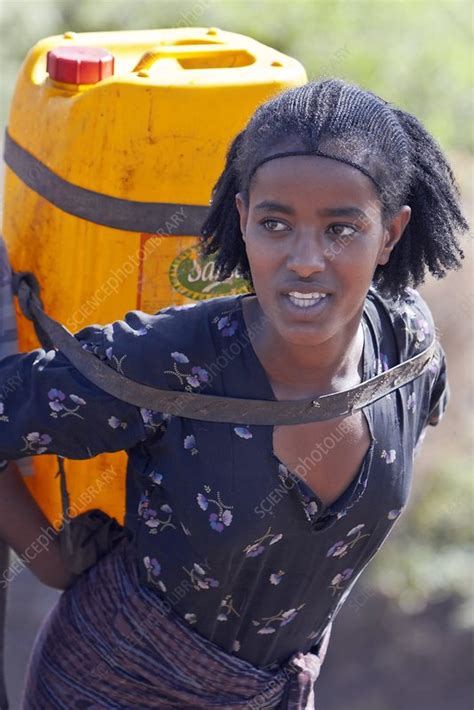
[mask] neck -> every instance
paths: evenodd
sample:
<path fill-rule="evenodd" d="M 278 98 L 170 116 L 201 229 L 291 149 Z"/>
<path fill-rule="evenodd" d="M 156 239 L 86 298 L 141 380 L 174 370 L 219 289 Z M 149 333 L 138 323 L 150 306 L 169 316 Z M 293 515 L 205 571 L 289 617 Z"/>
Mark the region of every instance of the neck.
<path fill-rule="evenodd" d="M 353 319 L 342 332 L 315 346 L 310 347 L 292 343 L 284 339 L 264 314 L 256 297 L 242 299 L 242 309 L 253 347 L 268 376 L 270 382 L 274 387 L 287 388 L 303 391 L 311 391 L 314 395 L 337 391 L 359 383 L 362 375 L 361 363 L 364 341 L 364 335 L 361 321 L 362 311 Z"/>

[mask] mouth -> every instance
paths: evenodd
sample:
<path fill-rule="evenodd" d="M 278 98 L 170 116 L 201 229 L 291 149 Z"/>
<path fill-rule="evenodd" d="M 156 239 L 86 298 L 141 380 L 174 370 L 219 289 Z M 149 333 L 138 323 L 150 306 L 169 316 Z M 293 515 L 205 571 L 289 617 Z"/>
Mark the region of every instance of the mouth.
<path fill-rule="evenodd" d="M 283 300 L 292 313 L 310 317 L 314 316 L 326 308 L 331 299 L 331 294 L 316 291 L 305 293 L 297 291 L 290 291 L 290 292 L 282 294 Z"/>

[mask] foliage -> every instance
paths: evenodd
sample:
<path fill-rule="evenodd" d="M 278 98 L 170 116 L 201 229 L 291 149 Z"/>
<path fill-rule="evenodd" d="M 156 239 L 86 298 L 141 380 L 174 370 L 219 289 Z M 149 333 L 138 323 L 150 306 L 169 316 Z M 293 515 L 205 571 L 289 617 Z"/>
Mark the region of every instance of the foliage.
<path fill-rule="evenodd" d="M 2 41 L 2 89 L 0 118 L 5 122 L 15 76 L 22 60 L 30 47 L 41 38 L 71 30 L 78 32 L 139 29 L 179 26 L 214 26 L 249 35 L 299 59 L 305 66 L 310 78 L 326 75 L 342 77 L 360 84 L 418 116 L 446 149 L 473 149 L 472 131 L 468 129 L 472 108 L 470 97 L 471 67 L 471 4 L 467 0 L 292 0 L 142 0 L 138 3 L 124 0 L 4 0 L 0 7 Z"/>
<path fill-rule="evenodd" d="M 473 568 L 473 553 L 474 531 L 472 525 L 473 480 L 472 457 L 444 460 L 416 482 L 409 505 L 400 522 L 370 568 L 369 579 L 375 589 L 396 600 L 406 612 L 422 611 L 429 602 L 439 601 L 450 596 L 458 598 L 461 602 L 457 619 L 459 626 L 474 626 L 474 619 L 470 613 L 474 601 Z"/>

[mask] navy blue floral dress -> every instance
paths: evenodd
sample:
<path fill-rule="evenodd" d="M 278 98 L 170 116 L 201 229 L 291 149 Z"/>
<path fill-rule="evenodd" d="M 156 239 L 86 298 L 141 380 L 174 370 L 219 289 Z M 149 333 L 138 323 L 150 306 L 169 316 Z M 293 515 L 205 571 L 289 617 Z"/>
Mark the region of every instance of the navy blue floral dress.
<path fill-rule="evenodd" d="M 343 604 L 355 582 L 385 540 L 406 505 L 411 483 L 414 453 L 426 424 L 436 425 L 444 410 L 448 394 L 444 356 L 441 346 L 428 371 L 413 382 L 364 409 L 371 436 L 371 445 L 356 478 L 333 504 L 326 507 L 304 480 L 304 476 L 289 472 L 272 451 L 272 427 L 203 422 L 137 408 L 116 400 L 89 383 L 59 352 L 41 350 L 7 358 L 0 363 L 0 386 L 18 372 L 24 384 L 0 400 L 0 459 L 7 459 L 52 452 L 70 458 L 89 458 L 106 451 L 128 450 L 126 526 L 131 530 L 142 583 L 153 588 L 198 632 L 227 651 L 262 667 L 284 661 L 296 651 L 316 650 L 322 635 Z M 256 399 L 275 399 L 267 376 L 251 345 L 242 312 L 242 296 L 231 296 L 164 310 L 153 316 L 135 310 L 107 327 L 89 326 L 76 335 L 82 346 L 130 378 L 160 388 Z M 363 318 L 364 335 L 363 372 L 364 380 L 422 351 L 435 335 L 430 311 L 417 292 L 409 289 L 396 301 L 384 299 L 372 288 L 366 299 Z M 334 445 L 344 434 L 343 424 L 333 430 Z"/>

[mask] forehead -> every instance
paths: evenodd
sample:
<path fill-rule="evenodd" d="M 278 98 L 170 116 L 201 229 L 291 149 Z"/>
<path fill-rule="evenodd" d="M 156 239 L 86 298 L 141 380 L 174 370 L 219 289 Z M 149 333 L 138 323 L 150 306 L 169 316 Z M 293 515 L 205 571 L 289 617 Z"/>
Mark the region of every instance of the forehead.
<path fill-rule="evenodd" d="M 285 198 L 286 202 L 291 201 L 299 201 L 303 202 L 309 198 L 313 201 L 324 202 L 337 202 L 350 199 L 356 204 L 365 204 L 369 202 L 378 201 L 376 190 L 369 178 L 357 169 L 342 162 L 320 156 L 289 156 L 268 161 L 259 167 L 253 177 L 250 187 L 250 201 L 274 197 Z"/>

